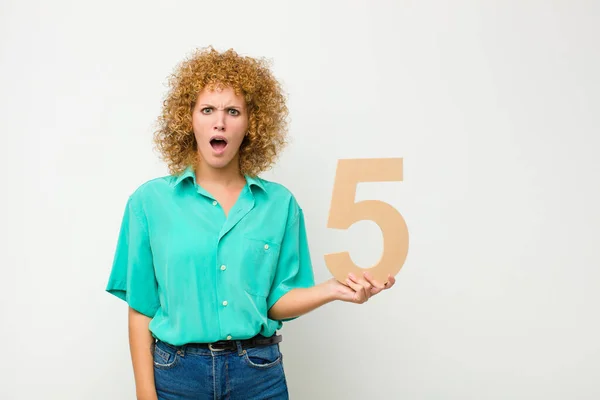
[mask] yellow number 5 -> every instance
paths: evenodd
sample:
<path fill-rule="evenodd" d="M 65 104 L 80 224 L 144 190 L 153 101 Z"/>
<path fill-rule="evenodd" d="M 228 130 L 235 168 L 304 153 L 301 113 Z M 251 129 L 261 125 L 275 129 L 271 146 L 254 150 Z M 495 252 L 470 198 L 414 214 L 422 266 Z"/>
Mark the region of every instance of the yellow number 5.
<path fill-rule="evenodd" d="M 372 266 L 370 272 L 378 282 L 387 282 L 388 274 L 395 276 L 400 270 L 406 260 L 408 249 L 408 230 L 404 219 L 400 213 L 388 203 L 377 200 L 368 200 L 355 202 L 356 191 L 358 183 L 367 182 L 403 181 L 403 158 L 383 158 L 381 159 L 347 159 L 338 161 L 331 202 L 327 227 L 335 229 L 347 229 L 357 221 L 370 220 L 377 224 L 381 230 L 383 238 L 383 251 L 380 259 L 376 265 Z M 347 275 L 351 272 L 358 276 L 362 276 L 362 269 L 353 262 L 348 252 L 325 254 L 325 262 L 329 270 L 338 281 L 345 282 Z"/>

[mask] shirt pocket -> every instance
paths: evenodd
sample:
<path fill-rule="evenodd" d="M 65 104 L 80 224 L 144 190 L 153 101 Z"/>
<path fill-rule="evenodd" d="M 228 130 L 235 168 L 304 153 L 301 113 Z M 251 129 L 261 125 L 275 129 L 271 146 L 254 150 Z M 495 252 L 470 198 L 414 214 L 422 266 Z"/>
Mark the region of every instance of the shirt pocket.
<path fill-rule="evenodd" d="M 269 240 L 253 237 L 244 237 L 242 243 L 243 252 L 242 267 L 242 281 L 246 292 L 252 295 L 264 297 L 268 297 L 276 271 L 280 249 L 280 245 Z"/>

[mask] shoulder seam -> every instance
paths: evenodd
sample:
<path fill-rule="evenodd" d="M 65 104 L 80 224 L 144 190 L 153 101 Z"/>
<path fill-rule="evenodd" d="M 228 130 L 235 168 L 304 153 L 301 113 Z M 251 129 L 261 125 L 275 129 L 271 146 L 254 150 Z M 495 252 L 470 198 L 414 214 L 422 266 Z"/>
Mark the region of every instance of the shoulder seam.
<path fill-rule="evenodd" d="M 128 201 L 128 206 L 138 222 L 143 228 L 144 232 L 147 233 L 148 231 L 147 225 L 147 221 L 145 219 L 145 214 L 143 219 L 134 203 L 135 201 L 132 194 L 131 196 L 130 194 Z M 143 199 L 138 199 L 141 204 L 142 208 L 146 208 L 143 202 Z"/>

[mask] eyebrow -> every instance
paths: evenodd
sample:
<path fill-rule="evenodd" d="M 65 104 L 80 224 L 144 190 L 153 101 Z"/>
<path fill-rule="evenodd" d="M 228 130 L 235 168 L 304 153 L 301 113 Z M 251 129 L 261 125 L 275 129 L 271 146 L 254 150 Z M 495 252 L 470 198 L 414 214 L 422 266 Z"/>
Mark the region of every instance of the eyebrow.
<path fill-rule="evenodd" d="M 242 107 L 243 106 L 235 105 L 232 105 L 224 107 L 227 108 L 232 108 L 241 109 Z M 211 107 L 216 108 L 216 107 L 210 104 L 200 104 L 199 107 Z"/>

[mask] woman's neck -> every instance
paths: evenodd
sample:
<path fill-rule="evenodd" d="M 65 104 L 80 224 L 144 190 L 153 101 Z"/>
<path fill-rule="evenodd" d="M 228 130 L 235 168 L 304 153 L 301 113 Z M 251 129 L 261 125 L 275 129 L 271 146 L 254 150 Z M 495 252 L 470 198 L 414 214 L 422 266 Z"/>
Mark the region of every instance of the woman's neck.
<path fill-rule="evenodd" d="M 225 187 L 237 186 L 241 184 L 245 184 L 245 179 L 240 170 L 235 160 L 227 166 L 219 169 L 213 168 L 201 162 L 195 167 L 196 182 L 202 186 L 218 186 Z"/>

